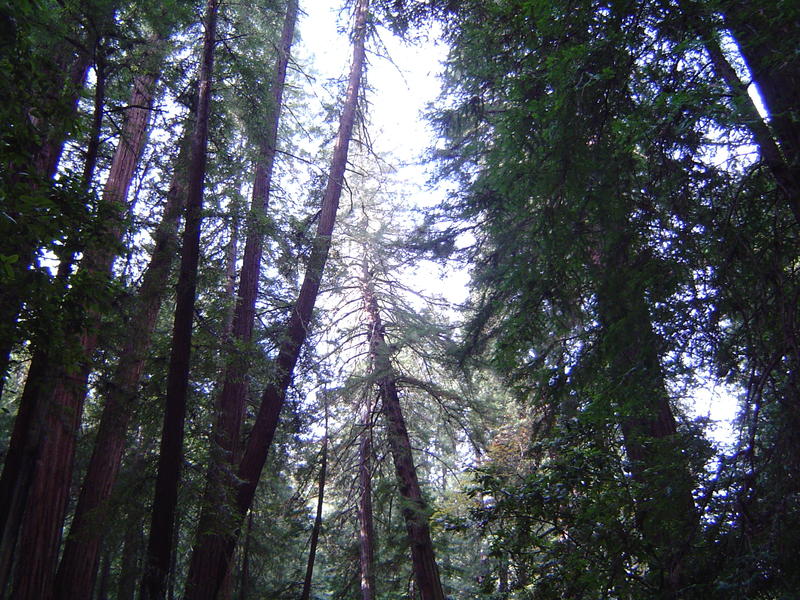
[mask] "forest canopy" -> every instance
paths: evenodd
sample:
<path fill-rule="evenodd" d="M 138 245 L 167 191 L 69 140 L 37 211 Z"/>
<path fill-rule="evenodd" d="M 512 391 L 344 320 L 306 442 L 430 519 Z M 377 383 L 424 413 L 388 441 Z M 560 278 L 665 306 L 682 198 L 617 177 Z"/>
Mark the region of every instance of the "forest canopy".
<path fill-rule="evenodd" d="M 0 598 L 15 600 L 481 599 L 790 599 L 800 588 L 800 260 L 800 5 L 793 1 L 697 0 L 346 0 L 330 4 L 285 0 L 160 2 L 17 0 L 0 4 Z M 404 71 L 399 48 L 421 48 L 428 82 L 411 76 L 393 100 L 411 105 L 439 70 L 440 93 L 403 135 L 383 129 L 389 101 L 380 68 Z M 737 411 L 723 438 L 697 401 L 711 389 L 721 390 Z M 312 53 L 317 24 L 327 20 L 342 42 Z M 398 151 L 391 135 L 416 148 L 413 158 Z M 458 295 L 456 272 L 469 276 L 467 291 Z"/>

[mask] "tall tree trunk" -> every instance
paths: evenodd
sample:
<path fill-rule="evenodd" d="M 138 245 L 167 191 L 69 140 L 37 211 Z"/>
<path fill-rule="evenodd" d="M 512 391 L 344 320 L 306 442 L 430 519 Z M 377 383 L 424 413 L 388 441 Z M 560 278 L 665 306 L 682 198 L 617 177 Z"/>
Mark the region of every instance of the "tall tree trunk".
<path fill-rule="evenodd" d="M 42 442 L 26 440 L 26 444 L 36 456 L 35 463 L 28 456 L 27 467 L 33 467 L 33 474 L 20 473 L 14 485 L 22 485 L 29 477 L 30 491 L 22 489 L 17 494 L 28 499 L 28 507 L 22 521 L 13 599 L 49 598 L 51 594 L 58 551 L 71 478 L 76 435 L 80 422 L 92 357 L 98 342 L 98 326 L 95 322 L 91 328 L 85 328 L 79 333 L 65 331 L 65 338 L 79 340 L 75 345 L 80 349 L 77 364 L 66 362 L 52 350 L 42 349 L 32 358 L 32 373 L 36 363 L 45 363 L 48 370 L 53 370 L 55 361 L 57 375 L 52 388 L 28 377 L 30 385 L 40 388 L 39 393 L 30 395 L 36 406 L 29 411 L 33 415 L 44 415 L 44 423 L 33 423 L 34 428 L 41 426 Z M 157 74 L 149 73 L 135 78 L 131 104 L 103 193 L 103 203 L 111 212 L 103 242 L 86 251 L 80 267 L 92 276 L 109 279 L 117 246 L 123 235 L 124 216 L 127 210 L 127 195 L 146 136 Z M 90 314 L 88 321 L 100 321 L 100 315 Z M 25 438 L 30 433 L 22 432 L 20 437 Z"/>
<path fill-rule="evenodd" d="M 247 600 L 251 586 L 250 577 L 250 553 L 253 523 L 253 511 L 250 510 L 247 517 L 242 554 L 242 559 L 238 600 Z"/>
<path fill-rule="evenodd" d="M 142 586 L 142 600 L 162 600 L 166 591 L 166 583 L 173 547 L 176 507 L 181 465 L 185 414 L 189 376 L 193 314 L 194 310 L 199 256 L 201 216 L 206 166 L 209 111 L 218 7 L 218 0 L 208 0 L 206 7 L 205 28 L 202 61 L 200 69 L 197 109 L 197 121 L 193 137 L 187 189 L 187 205 L 172 338 L 172 345 L 167 380 L 166 403 L 148 546 L 146 570 Z"/>
<path fill-rule="evenodd" d="M 112 550 L 111 548 L 106 548 L 102 557 L 99 580 L 95 597 L 98 600 L 107 600 L 109 587 L 111 566 Z"/>
<path fill-rule="evenodd" d="M 230 513 L 231 496 L 236 487 L 235 465 L 240 453 L 239 440 L 247 396 L 247 356 L 254 326 L 256 302 L 263 250 L 263 222 L 268 207 L 286 75 L 298 12 L 298 0 L 288 0 L 280 44 L 272 78 L 272 114 L 268 116 L 268 129 L 259 146 L 259 158 L 255 168 L 251 206 L 235 311 L 233 316 L 231 354 L 226 360 L 222 389 L 218 402 L 217 418 L 214 427 L 213 444 L 202 511 L 198 526 L 196 546 L 202 547 L 207 543 L 205 537 L 215 537 L 219 531 L 234 531 L 238 518 Z M 202 555 L 195 553 L 192 558 L 187 583 L 187 594 L 195 587 L 207 587 L 209 583 L 207 579 L 212 573 L 199 560 Z"/>
<path fill-rule="evenodd" d="M 137 578 L 141 572 L 140 566 L 143 562 L 142 558 L 144 547 L 143 520 L 137 511 L 132 511 L 127 515 L 120 565 L 120 571 L 117 586 L 117 600 L 134 600 L 137 583 Z"/>
<path fill-rule="evenodd" d="M 795 181 L 800 181 L 800 110 L 797 99 L 800 94 L 800 57 L 797 52 L 797 30 L 800 25 L 800 8 L 793 3 L 754 3 L 743 0 L 724 0 L 719 6 L 745 60 L 752 75 L 769 114 L 769 122 Z"/>
<path fill-rule="evenodd" d="M 360 586 L 362 600 L 376 600 L 374 569 L 374 532 L 372 502 L 372 475 L 371 471 L 372 453 L 372 404 L 369 392 L 365 395 L 361 412 L 359 442 L 358 489 L 358 506 L 360 569 Z"/>
<path fill-rule="evenodd" d="M 635 485 L 634 492 L 637 526 L 652 555 L 651 570 L 660 575 L 660 598 L 679 598 L 685 579 L 685 558 L 694 538 L 698 518 L 692 495 L 693 481 L 683 456 L 659 358 L 659 340 L 652 327 L 644 293 L 636 276 L 637 271 L 628 234 L 610 229 L 605 234 L 611 242 L 604 253 L 603 264 L 597 292 L 599 320 L 603 331 L 603 343 L 608 359 L 613 408 L 622 432 L 623 444 Z"/>
<path fill-rule="evenodd" d="M 358 0 L 356 7 L 353 60 L 350 72 L 347 93 L 341 117 L 331 165 L 314 242 L 297 302 L 293 310 L 275 362 L 276 375 L 273 382 L 268 384 L 263 393 L 257 418 L 238 468 L 238 478 L 242 483 L 237 486 L 235 506 L 237 511 L 237 528 L 250 507 L 277 425 L 287 390 L 290 384 L 295 366 L 306 338 L 329 250 L 343 183 L 349 145 L 356 116 L 358 98 L 365 55 L 365 42 L 367 30 L 368 0 Z M 197 577 L 187 587 L 185 600 L 213 600 L 229 567 L 235 546 L 237 534 L 235 530 L 204 537 L 204 543 L 194 546 L 191 569 L 203 574 L 204 585 L 197 585 Z"/>
<path fill-rule="evenodd" d="M 127 330 L 128 335 L 120 352 L 120 357 L 108 388 L 94 448 L 83 483 L 56 579 L 56 598 L 67 600 L 74 598 L 88 597 L 94 580 L 98 552 L 105 533 L 108 516 L 108 503 L 118 475 L 124 453 L 128 424 L 135 405 L 139 384 L 169 276 L 177 250 L 177 227 L 185 196 L 185 178 L 186 142 L 182 142 L 161 220 L 154 234 L 155 245 L 136 298 Z M 194 114 L 187 121 L 187 132 L 194 121 Z"/>
<path fill-rule="evenodd" d="M 365 260 L 363 286 L 363 300 L 369 323 L 368 336 L 374 376 L 380 391 L 384 416 L 387 426 L 387 434 L 400 492 L 404 500 L 402 510 L 411 551 L 414 576 L 421 600 L 444 600 L 444 595 L 435 559 L 428 521 L 428 509 L 422 494 L 413 460 L 409 435 L 401 409 L 396 383 L 397 375 L 390 361 L 390 350 L 385 339 L 385 333 L 371 279 Z"/>
<path fill-rule="evenodd" d="M 87 146 L 84 161 L 84 166 L 82 178 L 83 184 L 87 190 L 91 189 L 93 179 L 97 163 L 101 139 L 103 118 L 105 107 L 105 99 L 106 77 L 105 58 L 102 55 L 95 60 L 95 68 L 96 78 L 92 126 Z"/>
<path fill-rule="evenodd" d="M 318 491 L 318 500 L 315 519 L 311 535 L 307 567 L 304 579 L 304 583 L 301 595 L 301 600 L 310 600 L 314 566 L 318 541 L 322 523 L 322 512 L 324 501 L 324 491 L 326 480 L 328 443 L 327 420 L 326 414 L 326 429 L 323 441 Z"/>
<path fill-rule="evenodd" d="M 735 1 L 725 3 L 729 8 L 729 22 L 738 23 L 734 30 L 740 40 L 739 50 L 747 61 L 770 115 L 769 123 L 763 119 L 748 92 L 748 84 L 742 81 L 725 55 L 718 40 L 719 34 L 708 22 L 710 16 L 703 13 L 703 6 L 691 0 L 683 0 L 682 4 L 691 30 L 702 40 L 717 75 L 731 91 L 734 102 L 760 151 L 764 164 L 768 167 L 796 220 L 800 225 L 800 118 L 795 99 L 800 92 L 800 69 L 796 58 L 793 70 L 788 66 L 780 67 L 775 60 L 784 61 L 785 56 L 772 55 L 772 63 L 765 61 L 765 54 L 772 54 L 772 49 L 764 50 L 759 40 L 767 30 L 754 35 L 752 25 L 743 23 L 736 16 L 741 15 L 742 7 Z M 779 90 L 775 90 L 774 80 L 776 73 L 780 80 Z M 774 32 L 769 28 L 770 43 L 774 38 Z M 783 77 L 790 71 L 794 71 L 794 76 Z M 756 12 L 761 12 L 760 8 L 752 8 Z M 792 102 L 787 103 L 787 93 Z"/>
<path fill-rule="evenodd" d="M 64 117 L 57 123 L 39 123 L 31 116 L 33 130 L 43 130 L 29 160 L 23 165 L 6 165 L 10 170 L 18 173 L 10 178 L 23 186 L 13 192 L 20 196 L 44 193 L 44 186 L 49 185 L 56 172 L 67 136 L 78 112 L 78 105 L 92 59 L 92 53 L 81 47 L 73 56 L 70 43 L 64 41 L 51 49 L 55 58 L 49 70 L 54 80 L 63 82 L 61 89 L 48 101 L 52 103 L 51 112 L 55 114 L 63 113 Z M 38 236 L 25 230 L 26 222 L 31 215 L 27 215 L 24 207 L 21 212 L 12 205 L 4 208 L 9 219 L 2 219 L 0 223 L 9 223 L 14 229 L 7 232 L 0 227 L 0 256 L 17 257 L 10 265 L 10 273 L 4 277 L 0 285 L 0 395 L 3 389 L 10 364 L 11 351 L 18 341 L 17 322 L 25 291 L 29 289 L 30 269 L 41 241 Z M 7 568 L 5 561 L 6 552 L 4 547 L 0 552 L 0 584 L 6 580 Z M 86 47 L 91 49 L 97 42 L 97 30 L 87 36 Z M 8 485 L 0 485 L 0 509 L 6 500 L 4 490 L 9 490 Z M 71 56 L 71 63 L 63 59 L 64 56 Z M 0 520 L 5 514 L 0 510 Z"/>

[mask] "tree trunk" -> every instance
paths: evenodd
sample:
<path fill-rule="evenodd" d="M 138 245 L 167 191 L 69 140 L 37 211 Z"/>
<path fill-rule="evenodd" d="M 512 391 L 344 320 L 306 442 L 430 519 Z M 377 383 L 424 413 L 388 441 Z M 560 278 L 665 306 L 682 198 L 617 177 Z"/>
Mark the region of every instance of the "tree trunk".
<path fill-rule="evenodd" d="M 98 600 L 107 600 L 108 596 L 111 566 L 111 558 L 112 552 L 110 548 L 104 551 L 101 563 L 100 576 L 95 597 Z"/>
<path fill-rule="evenodd" d="M 800 24 L 800 8 L 790 2 L 784 6 L 773 3 L 754 3 L 741 0 L 727 0 L 721 3 L 720 8 L 752 75 L 769 114 L 769 122 L 795 181 L 800 181 L 800 112 L 797 101 L 800 91 L 800 58 L 797 53 L 797 29 Z"/>
<path fill-rule="evenodd" d="M 195 303 L 202 205 L 206 166 L 209 111 L 218 7 L 218 0 L 207 0 L 202 62 L 200 67 L 196 125 L 193 138 L 187 188 L 187 206 L 179 276 L 176 294 L 176 306 L 172 337 L 172 345 L 167 380 L 166 403 L 147 554 L 146 569 L 142 586 L 142 600 L 160 600 L 164 598 L 173 546 L 177 497 L 181 465 L 185 414 L 189 375 L 193 315 Z"/>
<path fill-rule="evenodd" d="M 371 476 L 372 444 L 372 404 L 369 394 L 365 394 L 360 424 L 361 428 L 359 436 L 358 507 L 360 566 L 360 584 L 362 600 L 376 600 L 374 569 L 374 531 L 372 505 L 372 480 Z"/>
<path fill-rule="evenodd" d="M 143 527 L 142 520 L 137 512 L 133 511 L 127 516 L 120 566 L 120 572 L 117 587 L 117 600 L 134 600 L 137 583 L 137 578 L 141 572 L 142 556 L 144 548 Z"/>
<path fill-rule="evenodd" d="M 653 557 L 649 568 L 659 576 L 658 584 L 663 598 L 678 598 L 684 581 L 685 557 L 692 544 L 698 519 L 692 495 L 693 481 L 682 453 L 659 359 L 659 338 L 653 330 L 643 290 L 635 274 L 638 270 L 631 255 L 630 241 L 626 233 L 615 233 L 609 230 L 605 236 L 610 240 L 616 237 L 604 253 L 603 266 L 597 293 L 599 319 L 603 332 L 603 342 L 608 358 L 612 403 L 621 428 L 624 448 L 635 484 L 634 492 L 637 525 Z"/>
<path fill-rule="evenodd" d="M 83 184 L 87 190 L 91 189 L 97 162 L 101 139 L 102 131 L 103 116 L 105 108 L 105 99 L 106 77 L 105 60 L 101 55 L 95 62 L 96 83 L 93 112 L 92 127 L 87 146 L 84 161 L 84 166 L 82 178 Z"/>
<path fill-rule="evenodd" d="M 322 523 L 322 512 L 324 500 L 324 491 L 326 479 L 327 463 L 328 438 L 327 429 L 327 417 L 326 419 L 326 430 L 323 442 L 319 480 L 318 500 L 316 514 L 311 536 L 307 567 L 301 596 L 301 600 L 310 600 L 314 566 L 318 541 Z"/>
<path fill-rule="evenodd" d="M 387 434 L 400 492 L 404 500 L 402 508 L 411 552 L 414 575 L 419 594 L 422 600 L 445 600 L 435 559 L 428 521 L 428 510 L 420 488 L 413 459 L 409 434 L 402 414 L 396 382 L 397 376 L 390 360 L 390 351 L 385 339 L 385 333 L 372 283 L 365 260 L 363 287 L 363 300 L 369 323 L 368 336 L 373 367 L 373 375 L 376 379 L 380 392 L 384 417 L 387 425 Z"/>
<path fill-rule="evenodd" d="M 154 234 L 155 245 L 134 304 L 127 337 L 120 352 L 120 357 L 107 392 L 93 452 L 83 483 L 57 576 L 56 597 L 64 600 L 87 597 L 92 588 L 99 548 L 105 534 L 108 517 L 108 503 L 118 475 L 124 453 L 128 424 L 135 405 L 139 384 L 169 276 L 177 250 L 177 227 L 185 196 L 185 173 L 186 143 L 182 143 L 161 221 Z M 187 121 L 187 127 L 195 121 L 193 114 Z"/>
<path fill-rule="evenodd" d="M 718 34 L 707 22 L 708 16 L 702 14 L 702 7 L 690 0 L 684 0 L 683 4 L 691 28 L 703 42 L 717 76 L 721 78 L 732 92 L 734 102 L 760 151 L 762 159 L 772 174 L 796 220 L 800 225 L 800 117 L 795 104 L 787 103 L 786 90 L 792 101 L 800 92 L 800 73 L 795 60 L 794 77 L 786 74 L 791 70 L 788 64 L 782 68 L 775 64 L 763 64 L 765 51 L 768 55 L 773 49 L 766 50 L 758 44 L 759 37 L 753 35 L 751 26 L 742 23 L 734 17 L 742 11 L 732 8 L 737 2 L 730 2 L 729 21 L 740 25 L 733 29 L 740 41 L 739 50 L 747 61 L 770 115 L 769 123 L 762 118 L 747 90 L 748 84 L 742 81 L 726 57 L 718 40 Z M 778 77 L 788 76 L 780 81 L 779 89 L 775 91 L 774 77 L 776 72 Z M 775 35 L 770 29 L 770 43 Z M 759 73 L 753 71 L 760 65 Z"/>
<path fill-rule="evenodd" d="M 56 357 L 55 352 L 43 348 L 33 358 L 31 364 L 45 362 L 47 369 L 53 370 L 55 361 L 57 374 L 51 394 L 47 386 L 28 377 L 30 384 L 39 388 L 40 393 L 28 395 L 36 405 L 29 413 L 45 415 L 41 427 L 42 441 L 28 439 L 25 444 L 35 448 L 36 457 L 32 475 L 18 475 L 20 483 L 30 476 L 27 510 L 22 520 L 17 572 L 13 596 L 14 600 L 50 598 L 64 517 L 71 479 L 76 434 L 79 427 L 92 359 L 98 341 L 97 324 L 90 329 L 85 328 L 79 334 L 66 331 L 65 338 L 78 340 L 79 358 L 76 364 L 67 363 L 62 356 Z M 150 73 L 135 78 L 131 104 L 103 193 L 103 203 L 112 212 L 103 241 L 87 251 L 80 266 L 90 275 L 108 279 L 118 244 L 122 238 L 128 191 L 146 136 L 157 75 Z M 99 314 L 90 314 L 89 320 L 99 322 Z M 26 497 L 26 491 L 20 490 L 19 497 Z M 22 432 L 19 437 L 27 437 L 28 433 Z"/>
<path fill-rule="evenodd" d="M 251 510 L 248 515 L 243 547 L 242 554 L 242 561 L 238 600 L 245 600 L 249 597 L 250 583 L 250 571 L 249 567 L 250 561 L 250 552 L 253 523 L 253 511 Z"/>
<path fill-rule="evenodd" d="M 48 185 L 54 176 L 62 153 L 70 125 L 75 119 L 81 94 L 92 59 L 91 52 L 80 49 L 73 55 L 71 65 L 62 56 L 71 56 L 71 45 L 64 41 L 52 49 L 55 59 L 49 70 L 55 82 L 62 81 L 63 86 L 50 101 L 52 113 L 64 112 L 65 116 L 60 123 L 32 123 L 32 130 L 43 129 L 39 138 L 41 142 L 33 150 L 33 154 L 24 165 L 8 165 L 9 170 L 18 172 L 10 178 L 23 186 L 14 195 L 25 196 L 33 193 L 43 194 L 43 185 Z M 28 219 L 24 207 L 20 213 L 13 204 L 3 208 L 10 219 L 2 219 L 12 225 L 14 229 L 7 232 L 0 228 L 0 256 L 16 257 L 15 262 L 11 263 L 9 275 L 5 277 L 0 286 L 0 395 L 3 389 L 10 364 L 11 351 L 19 341 L 16 322 L 22 305 L 24 291 L 29 289 L 30 269 L 41 241 L 38 236 L 20 228 Z M 0 550 L 0 584 L 4 583 L 10 566 L 5 563 L 6 547 Z M 96 44 L 97 34 L 95 30 L 86 41 L 87 48 Z M 10 490 L 4 477 L 0 490 Z M 4 514 L 0 509 L 0 520 Z"/>
<path fill-rule="evenodd" d="M 355 120 L 365 52 L 368 10 L 368 0 L 358 0 L 353 43 L 354 49 L 346 99 L 341 117 L 330 171 L 324 196 L 315 239 L 300 292 L 275 361 L 276 376 L 263 392 L 257 418 L 238 468 L 238 478 L 242 483 L 238 485 L 236 494 L 237 528 L 250 506 L 274 435 L 287 390 L 290 384 L 295 366 L 306 338 L 329 250 L 343 183 L 349 145 Z M 203 575 L 203 585 L 187 586 L 185 600 L 213 600 L 229 566 L 235 546 L 237 534 L 235 530 L 228 533 L 218 533 L 213 536 L 205 536 L 205 542 L 193 548 L 192 569 Z"/>
<path fill-rule="evenodd" d="M 263 250 L 263 221 L 268 207 L 282 101 L 286 75 L 298 12 L 298 0 L 290 0 L 287 5 L 279 49 L 272 80 L 272 114 L 268 116 L 269 128 L 259 147 L 259 159 L 255 168 L 251 208 L 232 327 L 231 354 L 225 361 L 222 390 L 218 402 L 217 420 L 214 427 L 213 444 L 203 505 L 198 527 L 196 546 L 203 547 L 210 532 L 212 538 L 220 531 L 234 531 L 238 518 L 230 515 L 231 496 L 237 485 L 234 477 L 236 461 L 240 454 L 239 439 L 247 398 L 247 355 L 255 320 L 255 309 Z M 186 586 L 188 595 L 194 587 L 207 587 L 210 573 L 199 560 L 201 555 L 194 553 L 192 559 Z"/>

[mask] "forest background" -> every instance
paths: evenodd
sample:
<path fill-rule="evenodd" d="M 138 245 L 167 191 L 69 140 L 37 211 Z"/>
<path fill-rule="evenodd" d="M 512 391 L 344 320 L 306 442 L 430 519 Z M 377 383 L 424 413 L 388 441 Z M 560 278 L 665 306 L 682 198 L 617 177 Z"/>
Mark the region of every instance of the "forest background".
<path fill-rule="evenodd" d="M 800 526 L 800 447 L 798 226 L 800 222 L 800 8 L 785 0 L 751 3 L 738 0 L 548 1 L 354 0 L 337 5 L 276 0 L 233 2 L 0 1 L 0 375 L 0 451 L 0 575 L 3 598 L 423 598 L 794 598 L 800 585 L 795 567 Z M 736 415 L 723 436 L 702 405 L 710 390 L 723 390 Z M 426 101 L 426 125 L 416 120 L 418 104 Z"/>

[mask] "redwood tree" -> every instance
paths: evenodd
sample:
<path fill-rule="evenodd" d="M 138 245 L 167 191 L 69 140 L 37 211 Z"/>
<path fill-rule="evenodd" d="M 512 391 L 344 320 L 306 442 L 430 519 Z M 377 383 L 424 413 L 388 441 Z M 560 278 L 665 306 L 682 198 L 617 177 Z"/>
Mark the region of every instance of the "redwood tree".
<path fill-rule="evenodd" d="M 428 520 L 429 516 L 427 505 L 423 497 L 412 455 L 410 438 L 401 408 L 397 384 L 398 375 L 391 362 L 390 349 L 386 341 L 384 328 L 368 265 L 365 260 L 362 284 L 363 302 L 368 318 L 368 337 L 373 374 L 379 390 L 383 413 L 387 428 L 387 437 L 395 468 L 399 491 L 403 498 L 402 511 L 406 526 L 417 590 L 423 600 L 444 600 L 444 594 L 435 558 Z"/>
<path fill-rule="evenodd" d="M 154 247 L 149 263 L 142 276 L 142 282 L 132 302 L 126 336 L 111 381 L 103 395 L 103 410 L 94 447 L 81 490 L 60 563 L 56 581 L 56 597 L 66 600 L 70 598 L 89 597 L 92 591 L 100 549 L 108 524 L 108 504 L 122 463 L 129 420 L 135 408 L 139 385 L 168 280 L 178 252 L 178 223 L 185 199 L 185 171 L 186 145 L 184 141 L 177 158 L 161 221 L 154 233 Z M 187 132 L 195 120 L 192 114 L 187 120 Z"/>
<path fill-rule="evenodd" d="M 353 43 L 353 55 L 345 101 L 341 116 L 331 165 L 323 198 L 316 234 L 297 301 L 292 311 L 285 335 L 280 344 L 275 362 L 275 378 L 264 390 L 255 423 L 238 468 L 237 477 L 241 483 L 237 486 L 235 504 L 238 527 L 250 506 L 275 433 L 287 390 L 306 337 L 331 244 L 331 240 L 343 184 L 349 146 L 355 121 L 365 55 L 365 46 L 368 24 L 368 0 L 359 0 L 356 4 Z M 233 531 L 213 532 L 213 536 L 206 536 L 203 543 L 193 548 L 191 569 L 200 575 L 188 583 L 185 596 L 187 600 L 214 599 L 226 576 L 235 546 L 237 534 Z"/>
<path fill-rule="evenodd" d="M 80 320 L 72 325 L 84 329 L 70 332 L 68 323 L 63 336 L 80 350 L 77 365 L 67 356 L 59 355 L 55 345 L 40 349 L 34 354 L 14 433 L 19 449 L 19 473 L 14 489 L 18 509 L 20 500 L 27 498 L 28 506 L 21 523 L 20 546 L 17 555 L 18 567 L 14 585 L 14 598 L 33 598 L 50 597 L 71 479 L 75 438 L 80 422 L 92 357 L 97 346 L 100 314 L 89 314 L 89 326 L 83 326 Z M 90 277 L 108 280 L 119 243 L 122 239 L 128 192 L 145 141 L 153 101 L 157 72 L 149 71 L 135 78 L 130 104 L 121 136 L 103 192 L 102 203 L 110 211 L 101 242 L 87 249 L 80 265 L 81 272 Z M 54 369 L 57 375 L 50 381 L 46 373 Z M 10 449 L 8 461 L 18 455 Z"/>
<path fill-rule="evenodd" d="M 217 20 L 219 4 L 217 0 L 208 0 L 206 5 L 204 38 L 198 82 L 197 118 L 191 146 L 190 164 L 187 176 L 187 198 L 179 277 L 177 287 L 171 351 L 167 378 L 165 408 L 158 467 L 142 593 L 143 600 L 163 599 L 166 592 L 166 581 L 174 548 L 175 514 L 181 467 L 186 403 L 188 390 L 193 316 L 196 297 L 197 270 L 199 259 L 201 217 L 207 159 L 208 126 Z"/>
<path fill-rule="evenodd" d="M 269 111 L 266 116 L 267 131 L 261 134 L 253 182 L 252 201 L 235 305 L 231 338 L 228 345 L 230 356 L 226 357 L 221 394 L 217 400 L 217 415 L 213 435 L 213 443 L 203 506 L 197 529 L 197 547 L 205 545 L 205 539 L 224 529 L 233 527 L 229 511 L 229 497 L 237 485 L 234 479 L 235 465 L 240 453 L 240 432 L 245 410 L 247 395 L 247 349 L 252 339 L 263 249 L 263 222 L 268 208 L 286 75 L 298 12 L 298 0 L 288 0 L 280 42 L 272 76 Z M 187 589 L 204 585 L 205 567 L 193 559 L 188 576 Z"/>

